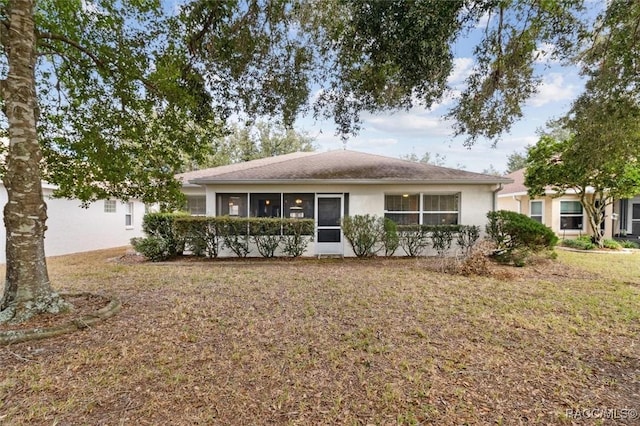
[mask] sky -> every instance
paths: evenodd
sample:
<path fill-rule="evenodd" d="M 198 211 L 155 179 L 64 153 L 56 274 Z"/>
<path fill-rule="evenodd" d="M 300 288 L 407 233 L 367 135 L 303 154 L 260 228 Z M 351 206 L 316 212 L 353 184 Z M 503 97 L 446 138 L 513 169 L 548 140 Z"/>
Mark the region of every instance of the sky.
<path fill-rule="evenodd" d="M 448 81 L 451 92 L 444 100 L 430 109 L 417 108 L 407 111 L 375 115 L 368 114 L 362 115 L 362 130 L 358 135 L 349 139 L 345 146 L 335 132 L 335 125 L 330 121 L 318 122 L 309 117 L 299 120 L 296 127 L 316 138 L 316 145 L 320 151 L 339 149 L 343 148 L 393 157 L 400 157 L 412 154 L 422 157 L 425 152 L 429 152 L 432 158 L 437 154 L 445 158 L 444 166 L 479 172 L 487 171 L 490 167 L 500 172 L 505 172 L 508 156 L 514 152 L 524 153 L 527 145 L 536 143 L 538 139 L 536 130 L 544 128 L 549 120 L 561 117 L 569 110 L 572 102 L 583 90 L 584 83 L 577 68 L 564 66 L 549 59 L 548 55 L 540 55 L 537 66 L 542 78 L 538 91 L 523 107 L 523 117 L 515 123 L 510 133 L 504 135 L 494 148 L 489 141 L 479 141 L 469 149 L 463 145 L 464 137 L 453 138 L 453 123 L 442 118 L 454 104 L 456 94 L 462 90 L 464 78 L 468 76 L 474 64 L 471 53 L 485 26 L 481 24 L 465 38 L 454 46 L 455 68 Z M 554 46 L 539 46 L 540 51 L 549 51 Z"/>

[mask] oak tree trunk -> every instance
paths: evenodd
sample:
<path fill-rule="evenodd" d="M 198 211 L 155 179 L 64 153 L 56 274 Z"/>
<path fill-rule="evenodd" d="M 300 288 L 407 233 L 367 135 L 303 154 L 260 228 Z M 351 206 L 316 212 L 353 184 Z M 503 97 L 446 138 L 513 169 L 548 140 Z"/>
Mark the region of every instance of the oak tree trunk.
<path fill-rule="evenodd" d="M 34 0 L 10 0 L 7 11 L 8 27 L 3 30 L 3 44 L 7 53 L 9 69 L 6 80 L 2 82 L 2 93 L 9 130 L 9 148 L 6 160 L 6 172 L 3 179 L 9 200 L 4 209 L 4 220 L 6 231 L 6 277 L 4 294 L 0 302 L 0 321 L 23 321 L 34 315 L 45 312 L 57 313 L 66 306 L 63 300 L 52 290 L 48 275 L 44 250 L 44 235 L 47 216 L 46 205 L 43 199 L 40 168 L 41 154 L 37 134 L 37 101 L 35 85 L 36 39 L 34 24 Z"/>

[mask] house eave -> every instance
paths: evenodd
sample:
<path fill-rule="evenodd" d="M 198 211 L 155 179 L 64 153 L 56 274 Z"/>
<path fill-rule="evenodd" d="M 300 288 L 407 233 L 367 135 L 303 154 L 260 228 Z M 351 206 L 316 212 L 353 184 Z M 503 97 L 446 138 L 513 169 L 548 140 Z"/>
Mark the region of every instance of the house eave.
<path fill-rule="evenodd" d="M 418 179 L 414 180 L 398 179 L 286 179 L 234 180 L 195 179 L 189 181 L 190 184 L 199 185 L 494 185 L 502 183 L 509 183 L 509 180 L 488 179 L 484 180 L 472 179 Z"/>

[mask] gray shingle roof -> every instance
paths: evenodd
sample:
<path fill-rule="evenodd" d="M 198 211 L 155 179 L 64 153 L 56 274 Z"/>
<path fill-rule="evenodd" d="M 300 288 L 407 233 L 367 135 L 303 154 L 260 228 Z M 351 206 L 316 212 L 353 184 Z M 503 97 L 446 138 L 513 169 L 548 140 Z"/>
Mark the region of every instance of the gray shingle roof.
<path fill-rule="evenodd" d="M 363 183 L 469 183 L 486 184 L 509 183 L 512 179 L 419 163 L 388 157 L 346 150 L 337 150 L 325 152 L 296 153 L 181 174 L 177 178 L 195 184 L 246 183 L 316 183 L 324 182 Z"/>

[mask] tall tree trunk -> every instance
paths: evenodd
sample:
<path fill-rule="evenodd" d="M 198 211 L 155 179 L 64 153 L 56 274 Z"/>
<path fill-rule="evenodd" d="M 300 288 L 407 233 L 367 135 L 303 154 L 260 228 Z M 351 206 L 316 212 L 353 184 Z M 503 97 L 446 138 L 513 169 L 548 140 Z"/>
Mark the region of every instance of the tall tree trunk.
<path fill-rule="evenodd" d="M 4 208 L 4 220 L 6 231 L 6 280 L 3 298 L 0 302 L 0 321 L 23 321 L 36 314 L 46 312 L 59 312 L 66 305 L 51 288 L 47 270 L 44 249 L 44 236 L 47 214 L 42 192 L 40 167 L 41 155 L 37 134 L 37 101 L 35 85 L 36 39 L 34 25 L 34 0 L 10 0 L 8 7 L 8 28 L 4 29 L 3 44 L 7 53 L 9 69 L 6 80 L 2 82 L 2 90 L 9 127 L 9 149 L 6 161 L 6 172 L 3 180 L 8 196 L 8 202 Z"/>

